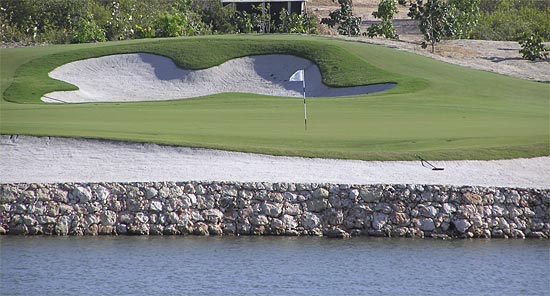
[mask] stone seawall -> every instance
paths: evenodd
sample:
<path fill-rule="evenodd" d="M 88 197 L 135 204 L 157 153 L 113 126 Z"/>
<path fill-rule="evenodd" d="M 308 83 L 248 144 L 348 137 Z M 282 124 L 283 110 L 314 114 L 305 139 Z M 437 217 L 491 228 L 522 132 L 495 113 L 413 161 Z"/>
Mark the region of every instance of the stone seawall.
<path fill-rule="evenodd" d="M 44 184 L 0 184 L 0 234 L 51 235 L 235 235 L 322 235 L 333 237 L 363 236 L 460 238 L 550 238 L 549 212 L 550 206 L 550 189 L 536 189 L 438 186 L 424 185 L 366 185 L 213 182 L 156 182 L 152 183 L 80 183 Z"/>

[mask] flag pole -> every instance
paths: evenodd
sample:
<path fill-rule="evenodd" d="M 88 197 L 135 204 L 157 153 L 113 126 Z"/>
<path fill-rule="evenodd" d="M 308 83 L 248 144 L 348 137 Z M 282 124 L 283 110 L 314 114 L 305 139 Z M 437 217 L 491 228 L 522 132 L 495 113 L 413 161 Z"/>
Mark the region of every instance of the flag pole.
<path fill-rule="evenodd" d="M 306 93 L 305 78 L 305 74 L 304 72 L 303 87 L 303 91 L 304 109 L 304 126 L 306 132 L 307 130 L 307 112 L 306 97 Z"/>

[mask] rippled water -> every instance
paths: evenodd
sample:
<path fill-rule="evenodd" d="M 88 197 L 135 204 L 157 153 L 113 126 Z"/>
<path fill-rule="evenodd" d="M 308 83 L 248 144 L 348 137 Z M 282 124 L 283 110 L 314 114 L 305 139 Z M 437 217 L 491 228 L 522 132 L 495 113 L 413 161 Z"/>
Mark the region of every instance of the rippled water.
<path fill-rule="evenodd" d="M 0 294 L 5 295 L 162 295 L 255 295 L 259 294 L 282 295 L 371 295 L 389 294 L 448 295 L 452 294 L 479 295 L 549 295 L 550 260 L 549 255 L 550 242 L 546 240 L 461 240 L 445 241 L 433 240 L 356 238 L 345 240 L 332 240 L 324 238 L 250 237 L 5 237 L 0 237 L 1 267 Z"/>

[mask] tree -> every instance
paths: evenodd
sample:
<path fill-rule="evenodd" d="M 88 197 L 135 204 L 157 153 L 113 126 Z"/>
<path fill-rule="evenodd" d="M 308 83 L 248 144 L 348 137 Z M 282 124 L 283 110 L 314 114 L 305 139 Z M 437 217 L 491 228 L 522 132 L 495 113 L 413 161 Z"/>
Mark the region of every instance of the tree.
<path fill-rule="evenodd" d="M 479 20 L 480 16 L 480 0 L 449 0 L 448 4 L 450 6 L 452 15 L 453 15 L 455 20 L 454 25 L 456 33 L 456 37 L 461 38 L 469 38 L 474 28 L 477 24 Z"/>
<path fill-rule="evenodd" d="M 329 18 L 323 18 L 321 21 L 322 24 L 326 24 L 332 28 L 338 25 L 338 31 L 340 35 L 357 36 L 360 32 L 360 28 L 361 18 L 353 16 L 352 7 L 352 0 L 337 0 L 340 5 L 340 9 L 333 11 L 329 14 Z"/>
<path fill-rule="evenodd" d="M 441 41 L 444 38 L 451 38 L 456 34 L 455 27 L 455 21 L 448 4 L 440 0 L 427 0 L 425 4 L 423 0 L 416 0 L 416 2 L 411 2 L 408 15 L 411 18 L 420 22 L 419 26 L 421 31 L 424 36 L 424 40 L 421 47 L 426 48 L 430 43 L 432 53 L 434 52 L 436 43 Z"/>
<path fill-rule="evenodd" d="M 368 32 L 368 36 L 372 38 L 378 36 L 383 36 L 384 38 L 397 39 L 399 38 L 397 33 L 393 25 L 392 21 L 395 13 L 397 13 L 397 0 L 380 0 L 377 11 L 375 11 L 371 14 L 377 19 L 381 19 L 381 22 L 370 26 L 367 31 Z"/>

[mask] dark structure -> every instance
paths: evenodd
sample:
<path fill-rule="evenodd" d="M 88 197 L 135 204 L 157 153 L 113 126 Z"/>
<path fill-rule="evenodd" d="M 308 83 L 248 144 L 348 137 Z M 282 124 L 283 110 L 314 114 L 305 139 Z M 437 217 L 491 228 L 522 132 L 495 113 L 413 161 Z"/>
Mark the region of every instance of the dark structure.
<path fill-rule="evenodd" d="M 221 0 L 223 5 L 232 4 L 236 4 L 236 11 L 245 11 L 249 13 L 253 13 L 253 6 L 264 5 L 269 4 L 270 8 L 270 14 L 273 16 L 278 16 L 280 12 L 283 8 L 287 10 L 290 13 L 304 14 L 306 7 L 306 0 L 270 0 L 266 1 L 248 0 Z"/>

